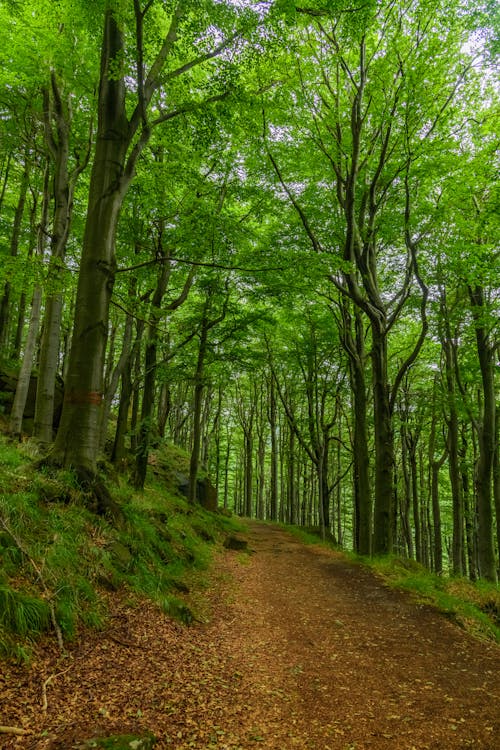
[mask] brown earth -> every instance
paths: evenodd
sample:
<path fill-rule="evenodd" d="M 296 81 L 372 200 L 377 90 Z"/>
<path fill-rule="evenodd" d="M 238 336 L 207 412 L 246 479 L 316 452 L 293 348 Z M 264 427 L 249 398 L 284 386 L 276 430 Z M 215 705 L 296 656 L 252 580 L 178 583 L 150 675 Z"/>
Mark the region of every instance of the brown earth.
<path fill-rule="evenodd" d="M 0 724 L 25 728 L 25 736 L 0 734 L 0 748 L 21 750 L 68 750 L 93 735 L 151 731 L 158 737 L 157 750 L 295 750 L 452 750 L 456 748 L 500 749 L 500 648 L 475 640 L 436 612 L 385 586 L 367 570 L 344 560 L 340 554 L 315 546 L 304 546 L 279 528 L 251 522 L 247 535 L 252 554 L 225 551 L 218 561 L 209 596 L 211 600 L 211 622 L 186 628 L 168 620 L 149 604 L 133 610 L 123 601 L 110 600 L 112 626 L 102 634 L 84 635 L 63 659 L 53 647 L 43 649 L 29 670 L 8 665 L 0 675 Z"/>

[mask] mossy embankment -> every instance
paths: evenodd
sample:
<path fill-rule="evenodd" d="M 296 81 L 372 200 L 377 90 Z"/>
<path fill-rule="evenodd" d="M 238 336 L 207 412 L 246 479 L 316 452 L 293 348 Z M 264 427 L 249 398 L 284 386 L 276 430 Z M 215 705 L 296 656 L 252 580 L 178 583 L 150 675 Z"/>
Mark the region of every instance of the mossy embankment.
<path fill-rule="evenodd" d="M 122 511 L 119 522 L 94 514 L 86 505 L 85 489 L 80 487 L 71 472 L 39 468 L 34 443 L 15 444 L 0 435 L 0 658 L 29 659 L 32 646 L 41 635 L 53 633 L 61 644 L 76 638 L 81 627 L 105 628 L 107 619 L 107 597 L 125 595 L 132 606 L 139 606 L 144 596 L 154 600 L 163 611 L 187 623 L 201 616 L 191 594 L 192 583 L 199 589 L 212 554 L 227 533 L 235 530 L 236 523 L 224 515 L 206 512 L 198 505 L 189 505 L 168 478 L 175 475 L 183 458 L 177 450 L 159 449 L 154 459 L 161 471 L 152 472 L 144 492 L 133 491 L 124 474 L 106 474 L 107 487 Z"/>

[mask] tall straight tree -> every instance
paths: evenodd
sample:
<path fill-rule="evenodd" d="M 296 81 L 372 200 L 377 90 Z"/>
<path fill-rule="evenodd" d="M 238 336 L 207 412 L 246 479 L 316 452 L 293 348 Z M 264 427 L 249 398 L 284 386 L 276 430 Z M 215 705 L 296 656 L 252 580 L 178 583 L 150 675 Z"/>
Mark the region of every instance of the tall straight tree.
<path fill-rule="evenodd" d="M 438 194 L 430 179 L 423 179 L 423 170 L 439 179 L 439 162 L 447 145 L 451 122 L 457 124 L 456 98 L 471 64 L 460 45 L 467 38 L 466 23 L 458 18 L 450 24 L 449 3 L 381 3 L 371 14 L 369 2 L 356 25 L 324 10 L 312 10 L 305 34 L 297 33 L 296 46 L 290 53 L 297 69 L 293 92 L 287 92 L 289 107 L 282 92 L 269 97 L 264 126 L 266 149 L 279 183 L 294 207 L 314 251 L 330 262 L 329 278 L 343 296 L 354 304 L 369 327 L 372 399 L 375 446 L 374 477 L 373 553 L 385 553 L 391 551 L 395 512 L 395 463 L 394 410 L 398 390 L 408 369 L 414 364 L 426 337 L 428 290 L 420 270 L 420 255 L 429 251 L 429 224 Z M 420 320 L 420 329 L 408 346 L 396 372 L 391 363 L 391 343 L 406 314 Z M 288 158 L 287 146 L 293 141 L 293 158 Z M 278 98 L 280 107 L 273 106 Z"/>
<path fill-rule="evenodd" d="M 98 104 L 98 123 L 89 190 L 89 196 L 78 282 L 72 342 L 66 382 L 64 407 L 52 455 L 53 462 L 81 469 L 85 473 L 95 473 L 99 442 L 99 430 L 103 393 L 103 373 L 108 327 L 109 308 L 116 268 L 115 239 L 120 211 L 140 156 L 150 137 L 153 128 L 174 118 L 220 100 L 228 94 L 226 90 L 208 97 L 200 96 L 200 86 L 206 86 L 210 77 L 208 73 L 190 78 L 186 90 L 187 101 L 170 102 L 162 85 L 188 77 L 189 71 L 203 69 L 204 64 L 220 55 L 232 41 L 232 37 L 216 42 L 215 37 L 223 31 L 210 26 L 211 19 L 200 13 L 204 28 L 199 27 L 195 3 L 177 3 L 168 18 L 161 3 L 147 2 L 143 9 L 139 0 L 133 0 L 134 48 L 128 46 L 127 13 L 122 11 L 122 3 L 109 1 L 105 3 Z M 156 54 L 146 71 L 146 52 L 152 48 L 152 38 L 145 38 L 145 19 L 155 8 L 157 25 L 166 24 L 166 33 Z M 135 56 L 135 104 L 129 101 L 131 88 L 125 61 Z M 195 48 L 195 39 L 189 40 L 193 25 L 213 39 L 211 44 L 205 40 L 205 49 Z M 180 42 L 184 31 L 187 37 L 184 47 Z"/>

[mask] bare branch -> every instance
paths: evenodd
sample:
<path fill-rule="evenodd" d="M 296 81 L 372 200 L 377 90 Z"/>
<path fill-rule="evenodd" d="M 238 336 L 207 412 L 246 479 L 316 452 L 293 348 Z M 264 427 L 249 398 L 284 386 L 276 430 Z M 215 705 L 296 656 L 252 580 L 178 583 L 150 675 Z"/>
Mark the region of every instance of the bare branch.
<path fill-rule="evenodd" d="M 296 7 L 295 9 L 297 13 L 308 15 L 312 17 L 327 17 L 332 15 L 332 11 L 325 9 L 318 9 L 303 7 Z M 348 8 L 341 10 L 336 11 L 337 15 L 355 13 L 360 11 L 369 6 L 367 2 L 357 7 L 352 8 Z"/>
<path fill-rule="evenodd" d="M 173 261 L 178 263 L 210 268 L 216 268 L 231 271 L 239 271 L 251 273 L 264 273 L 270 271 L 284 271 L 285 267 L 282 266 L 278 267 L 252 268 L 237 266 L 232 266 L 210 262 L 197 261 L 169 256 L 164 258 L 158 258 L 128 267 L 116 269 L 115 273 L 119 273 L 130 272 L 142 268 L 168 261 Z"/>
<path fill-rule="evenodd" d="M 170 80 L 177 77 L 208 60 L 215 58 L 237 38 L 241 35 L 235 34 L 228 39 L 221 43 L 220 45 L 210 52 L 201 55 L 186 63 L 182 66 L 168 73 L 164 78 L 164 80 Z"/>

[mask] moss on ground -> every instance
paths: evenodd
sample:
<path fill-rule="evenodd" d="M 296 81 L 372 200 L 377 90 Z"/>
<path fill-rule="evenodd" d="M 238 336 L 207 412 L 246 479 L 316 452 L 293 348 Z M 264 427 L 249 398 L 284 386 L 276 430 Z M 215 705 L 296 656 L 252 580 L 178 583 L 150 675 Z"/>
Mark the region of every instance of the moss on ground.
<path fill-rule="evenodd" d="M 72 640 L 81 627 L 102 628 L 106 620 L 106 593 L 126 590 L 139 601 L 142 596 L 150 597 L 167 613 L 189 624 L 196 616 L 185 599 L 193 572 L 200 574 L 209 564 L 215 545 L 229 532 L 235 530 L 235 522 L 223 515 L 208 513 L 198 506 L 191 507 L 164 478 L 174 473 L 176 451 L 170 451 L 168 469 L 159 477 L 152 474 L 144 492 L 134 492 L 123 475 L 108 479 L 108 487 L 123 513 L 123 521 L 117 525 L 91 512 L 85 505 L 85 496 L 71 472 L 37 468 L 36 451 L 31 444 L 14 445 L 0 435 L 0 625 L 0 655 L 24 660 L 29 658 L 30 646 L 41 634 L 55 628 L 54 619 L 64 640 Z"/>

